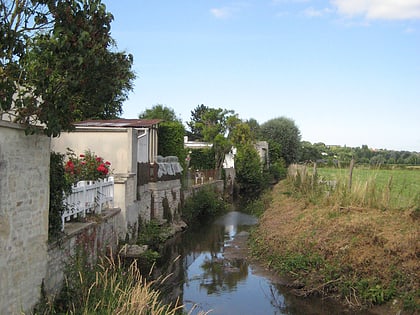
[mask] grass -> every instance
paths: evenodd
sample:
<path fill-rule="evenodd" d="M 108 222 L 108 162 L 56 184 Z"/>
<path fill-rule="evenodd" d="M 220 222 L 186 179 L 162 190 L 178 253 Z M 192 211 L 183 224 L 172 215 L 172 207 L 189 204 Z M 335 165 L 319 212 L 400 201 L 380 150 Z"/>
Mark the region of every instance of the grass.
<path fill-rule="evenodd" d="M 146 314 L 162 315 L 165 314 L 173 315 L 178 314 L 178 311 L 182 309 L 182 305 L 171 306 L 160 303 L 160 293 L 154 288 L 157 283 L 161 283 L 167 279 L 164 278 L 147 282 L 141 273 L 135 260 L 129 267 L 122 265 L 120 261 L 116 261 L 112 258 L 102 257 L 97 265 L 89 267 L 83 256 L 79 256 L 77 261 L 69 265 L 69 270 L 67 274 L 64 287 L 60 295 L 55 301 L 51 301 L 44 296 L 36 308 L 34 313 L 43 315 L 60 313 L 61 314 Z"/>
<path fill-rule="evenodd" d="M 314 180 L 310 169 L 301 169 L 299 174 L 292 179 L 281 182 L 273 188 L 271 205 L 261 217 L 259 225 L 253 232 L 251 237 L 253 254 L 279 273 L 296 279 L 302 286 L 296 293 L 301 295 L 318 294 L 337 297 L 350 306 L 361 307 L 384 304 L 393 310 L 387 314 L 394 314 L 403 309 L 410 314 L 420 313 L 420 267 L 419 263 L 420 251 L 420 213 L 418 201 L 420 174 L 417 170 L 373 170 L 355 169 L 352 190 L 348 185 L 348 170 L 318 169 L 319 177 Z"/>
<path fill-rule="evenodd" d="M 396 169 L 392 170 L 384 169 L 372 169 L 360 167 L 354 168 L 353 172 L 351 189 L 349 185 L 349 169 L 325 168 L 318 168 L 315 183 L 313 176 L 313 169 L 299 166 L 297 174 L 291 177 L 294 180 L 296 188 L 309 198 L 311 202 L 325 204 L 333 204 L 344 207 L 372 207 L 382 209 L 399 209 L 403 210 L 420 208 L 420 171 L 412 169 Z M 334 183 L 333 188 L 330 183 Z"/>

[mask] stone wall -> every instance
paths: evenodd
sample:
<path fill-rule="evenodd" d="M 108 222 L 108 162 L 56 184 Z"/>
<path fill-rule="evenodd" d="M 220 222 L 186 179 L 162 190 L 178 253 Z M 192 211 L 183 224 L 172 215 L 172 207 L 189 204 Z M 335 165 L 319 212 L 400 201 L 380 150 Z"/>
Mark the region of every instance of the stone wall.
<path fill-rule="evenodd" d="M 69 264 L 70 260 L 75 254 L 77 250 L 83 250 L 89 254 L 89 261 L 95 262 L 98 256 L 114 253 L 117 253 L 118 248 L 118 235 L 117 231 L 120 209 L 109 209 L 102 212 L 100 222 L 80 223 L 81 222 L 66 223 L 65 228 L 65 236 L 58 242 L 50 244 L 48 251 L 48 266 L 46 275 L 44 281 L 46 293 L 49 295 L 56 295 L 62 287 L 64 278 L 65 267 Z"/>
<path fill-rule="evenodd" d="M 181 193 L 182 186 L 179 179 L 172 180 L 153 182 L 143 185 L 137 187 L 137 193 L 140 210 L 140 220 L 143 222 L 147 222 L 153 219 L 160 221 L 171 219 L 179 219 L 179 211 L 182 202 Z"/>
<path fill-rule="evenodd" d="M 47 268 L 47 251 L 48 229 L 50 141 L 47 136 L 37 135 L 26 136 L 24 130 L 16 124 L 0 121 L 0 314 L 20 314 L 32 309 L 39 299 L 42 280 L 45 276 Z"/>

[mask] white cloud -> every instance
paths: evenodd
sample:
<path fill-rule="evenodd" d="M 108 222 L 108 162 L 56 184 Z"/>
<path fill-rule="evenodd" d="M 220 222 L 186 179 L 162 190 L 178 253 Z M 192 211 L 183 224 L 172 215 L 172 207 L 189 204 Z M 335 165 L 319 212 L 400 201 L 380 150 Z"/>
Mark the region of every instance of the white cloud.
<path fill-rule="evenodd" d="M 367 19 L 373 20 L 376 19 L 395 20 L 416 19 L 420 19 L 420 0 L 331 0 L 331 3 L 336 7 L 338 12 L 343 15 L 352 17 L 355 16 L 361 16 Z"/>
<path fill-rule="evenodd" d="M 219 19 L 225 19 L 231 17 L 232 13 L 230 8 L 225 7 L 223 8 L 214 8 L 210 10 L 211 14 L 215 17 Z"/>
<path fill-rule="evenodd" d="M 308 16 L 309 17 L 322 17 L 331 13 L 333 11 L 329 8 L 320 9 L 316 9 L 312 7 L 309 7 L 304 10 L 304 15 Z"/>

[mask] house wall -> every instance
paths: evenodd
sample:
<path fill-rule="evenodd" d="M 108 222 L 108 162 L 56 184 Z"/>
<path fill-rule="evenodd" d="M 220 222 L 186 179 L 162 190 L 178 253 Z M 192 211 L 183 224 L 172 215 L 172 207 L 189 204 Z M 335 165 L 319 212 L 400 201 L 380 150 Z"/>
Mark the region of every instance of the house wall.
<path fill-rule="evenodd" d="M 136 196 L 137 178 L 135 175 L 137 172 L 137 137 L 138 131 L 132 128 L 97 128 L 79 127 L 73 132 L 62 133 L 59 138 L 52 139 L 51 150 L 57 152 L 66 153 L 67 148 L 71 148 L 78 156 L 88 149 L 111 163 L 112 174 L 114 177 L 114 206 L 121 209 L 121 223 L 117 230 L 120 238 L 125 239 L 126 235 L 134 224 L 133 217 L 137 220 L 139 211 Z"/>
<path fill-rule="evenodd" d="M 133 150 L 137 145 L 137 131 L 130 128 L 88 128 L 77 128 L 75 132 L 65 132 L 61 133 L 60 137 L 52 139 L 51 150 L 57 152 L 66 153 L 68 147 L 78 155 L 83 154 L 86 150 L 90 150 L 97 155 L 102 157 L 111 163 L 111 168 L 114 175 L 136 173 L 137 167 L 137 149 Z"/>
<path fill-rule="evenodd" d="M 42 135 L 34 135 L 26 136 L 23 129 L 15 124 L 0 121 L 0 314 L 21 314 L 21 311 L 27 312 L 36 304 L 40 296 L 41 283 L 47 272 L 47 262 L 45 258 L 47 254 L 48 226 L 49 199 L 50 139 Z"/>

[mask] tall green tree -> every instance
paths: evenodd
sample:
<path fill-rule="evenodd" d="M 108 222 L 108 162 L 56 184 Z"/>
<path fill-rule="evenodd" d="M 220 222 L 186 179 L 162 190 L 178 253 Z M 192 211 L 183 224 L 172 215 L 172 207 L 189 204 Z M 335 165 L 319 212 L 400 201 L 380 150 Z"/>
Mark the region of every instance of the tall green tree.
<path fill-rule="evenodd" d="M 281 156 L 285 161 L 287 165 L 297 161 L 300 147 L 300 143 L 301 139 L 300 131 L 293 120 L 285 117 L 281 117 L 279 118 L 275 118 L 268 121 L 261 125 L 261 133 L 263 138 L 269 142 L 271 148 L 275 146 L 279 147 Z M 270 160 L 274 162 L 276 161 L 272 160 L 270 155 Z"/>
<path fill-rule="evenodd" d="M 239 185 L 239 189 L 240 195 L 247 199 L 253 199 L 259 196 L 264 188 L 264 178 L 261 160 L 259 155 L 254 146 L 250 143 L 245 143 L 238 148 L 237 154 L 235 159 L 236 179 Z"/>
<path fill-rule="evenodd" d="M 191 118 L 189 122 L 187 122 L 187 125 L 189 129 L 187 133 L 190 140 L 202 140 L 205 138 L 202 134 L 202 129 L 200 124 L 199 124 L 202 120 L 202 115 L 208 111 L 210 107 L 208 107 L 203 104 L 199 105 L 195 108 L 195 109 L 191 111 Z"/>
<path fill-rule="evenodd" d="M 106 11 L 105 5 L 99 0 L 77 0 L 55 1 L 51 0 L 27 1 L 23 0 L 11 1 L 2 0 L 2 9 L 9 13 L 8 17 L 1 20 L 3 28 L 15 36 L 15 42 L 24 46 L 16 52 L 12 51 L 12 57 L 4 61 L 3 68 L 7 68 L 13 61 L 19 72 L 18 80 L 11 74 L 5 74 L 9 83 L 13 82 L 15 100 L 10 98 L 13 87 L 6 96 L 2 96 L 2 110 L 13 109 L 17 122 L 26 123 L 29 133 L 40 131 L 35 125 L 44 125 L 43 132 L 50 136 L 58 136 L 62 130 L 72 130 L 74 121 L 86 119 L 108 119 L 118 117 L 122 112 L 122 105 L 132 87 L 133 73 L 131 69 L 133 61 L 132 56 L 123 52 L 115 51 L 115 43 L 109 34 L 113 18 L 112 14 Z M 33 29 L 20 23 L 20 32 L 10 31 L 12 21 L 16 18 L 14 12 L 29 21 L 40 21 Z M 20 9 L 16 10 L 15 3 L 18 3 Z M 32 6 L 38 11 L 31 10 Z"/>

